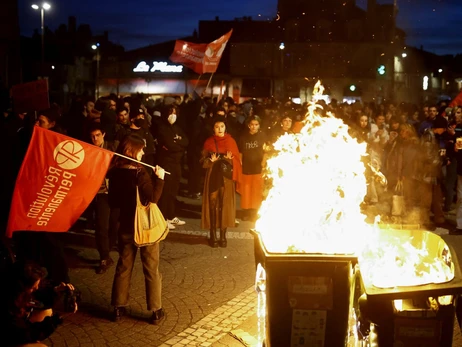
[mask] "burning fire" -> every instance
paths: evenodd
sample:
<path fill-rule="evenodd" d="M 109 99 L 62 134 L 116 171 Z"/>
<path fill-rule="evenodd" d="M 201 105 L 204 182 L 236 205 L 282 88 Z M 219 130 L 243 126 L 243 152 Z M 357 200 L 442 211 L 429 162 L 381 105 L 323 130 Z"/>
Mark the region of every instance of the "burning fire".
<path fill-rule="evenodd" d="M 374 273 L 378 275 L 370 279 L 373 284 L 380 287 L 390 287 L 444 282 L 452 279 L 450 267 L 441 255 L 442 248 L 429 255 L 422 243 L 413 243 L 411 239 L 404 239 L 396 234 L 391 237 L 380 237 L 383 231 L 373 227 L 365 222 L 366 216 L 361 213 L 360 206 L 366 194 L 365 166 L 362 160 L 366 155 L 366 144 L 360 144 L 349 135 L 347 125 L 330 114 L 322 116 L 314 102 L 310 107 L 304 121 L 305 125 L 299 134 L 287 134 L 280 137 L 274 146 L 278 153 L 267 161 L 268 176 L 272 181 L 272 186 L 259 212 L 256 228 L 267 250 L 273 253 L 311 253 L 334 254 L 355 254 L 359 256 L 362 273 Z M 322 94 L 323 88 L 319 81 L 315 87 L 315 91 Z M 317 99 L 320 95 L 314 95 L 313 100 Z"/>
<path fill-rule="evenodd" d="M 365 216 L 361 214 L 360 205 L 366 193 L 365 165 L 360 160 L 366 153 L 366 144 L 360 144 L 348 135 L 348 128 L 341 120 L 329 115 L 323 118 L 313 103 L 304 121 L 305 125 L 299 134 L 287 134 L 280 137 L 274 145 L 279 154 L 267 160 L 267 169 L 273 185 L 259 212 L 260 217 L 257 221 L 256 228 L 261 234 L 264 243 L 268 251 L 277 253 L 300 252 L 337 254 L 354 253 L 357 248 L 357 242 L 366 227 Z M 318 81 L 315 89 L 322 93 L 323 88 Z"/>

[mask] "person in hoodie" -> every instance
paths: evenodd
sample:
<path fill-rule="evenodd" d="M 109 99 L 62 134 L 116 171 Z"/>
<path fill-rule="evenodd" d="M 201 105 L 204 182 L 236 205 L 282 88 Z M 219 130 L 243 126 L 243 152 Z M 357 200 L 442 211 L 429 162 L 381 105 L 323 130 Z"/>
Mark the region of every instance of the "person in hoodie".
<path fill-rule="evenodd" d="M 168 105 L 164 110 L 162 114 L 162 121 L 159 125 L 157 137 L 158 145 L 157 156 L 158 164 L 171 174 L 165 175 L 165 184 L 163 192 L 158 205 L 168 223 L 169 229 L 175 229 L 175 226 L 183 225 L 186 223 L 177 217 L 176 210 L 176 197 L 179 191 L 181 174 L 181 164 L 182 158 L 189 143 L 187 136 L 180 126 L 176 123 L 177 117 L 175 105 Z"/>

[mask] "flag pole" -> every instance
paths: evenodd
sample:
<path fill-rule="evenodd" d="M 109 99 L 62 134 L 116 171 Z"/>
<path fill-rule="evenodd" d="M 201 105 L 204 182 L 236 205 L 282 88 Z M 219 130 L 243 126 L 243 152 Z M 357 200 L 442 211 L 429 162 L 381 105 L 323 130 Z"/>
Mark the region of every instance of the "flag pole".
<path fill-rule="evenodd" d="M 156 171 L 156 167 L 137 160 L 121 154 L 114 152 L 113 152 L 114 154 L 125 159 L 133 161 L 145 166 L 152 168 L 154 171 L 154 172 Z M 165 175 L 166 174 L 170 175 L 171 173 L 167 171 L 165 171 Z"/>
<path fill-rule="evenodd" d="M 203 74 L 200 74 L 197 80 L 197 82 L 194 88 L 193 93 L 195 92 L 197 88 L 202 75 Z"/>
<path fill-rule="evenodd" d="M 204 92 L 206 92 L 206 91 L 209 86 L 211 81 L 214 74 L 213 72 L 210 77 Z M 213 94 L 213 87 L 212 89 L 212 96 Z"/>

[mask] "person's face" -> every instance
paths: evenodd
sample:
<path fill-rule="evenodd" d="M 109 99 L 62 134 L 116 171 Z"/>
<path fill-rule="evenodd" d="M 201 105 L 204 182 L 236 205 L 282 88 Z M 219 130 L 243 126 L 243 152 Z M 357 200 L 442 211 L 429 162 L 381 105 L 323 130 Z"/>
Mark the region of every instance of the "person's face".
<path fill-rule="evenodd" d="M 136 159 L 139 161 L 141 161 L 142 158 L 144 154 L 144 149 L 141 149 L 136 155 Z"/>
<path fill-rule="evenodd" d="M 31 294 L 39 289 L 41 281 L 40 279 L 38 280 L 34 283 L 32 287 L 31 287 L 26 290 L 29 293 L 27 294 Z"/>
<path fill-rule="evenodd" d="M 227 111 L 229 107 L 228 103 L 225 102 L 225 104 L 224 102 L 222 107 Z"/>
<path fill-rule="evenodd" d="M 391 129 L 394 130 L 398 130 L 399 128 L 400 123 L 396 122 L 395 122 L 391 124 Z"/>
<path fill-rule="evenodd" d="M 94 109 L 95 105 L 94 102 L 90 101 L 86 103 L 85 108 L 88 113 L 91 113 Z"/>
<path fill-rule="evenodd" d="M 118 113 L 118 122 L 121 124 L 127 124 L 129 121 L 129 116 L 127 112 L 127 111 L 124 110 Z"/>
<path fill-rule="evenodd" d="M 226 113 L 223 111 L 217 111 L 216 115 L 218 116 L 225 117 Z"/>
<path fill-rule="evenodd" d="M 105 134 L 100 131 L 102 130 L 96 130 L 91 132 L 91 137 L 92 143 L 96 146 L 101 146 L 103 143 Z"/>
<path fill-rule="evenodd" d="M 285 131 L 289 131 L 291 129 L 292 123 L 292 119 L 290 118 L 284 118 L 281 122 L 282 129 Z"/>
<path fill-rule="evenodd" d="M 384 125 L 385 119 L 385 117 L 383 116 L 378 116 L 376 119 L 376 124 L 379 128 Z"/>
<path fill-rule="evenodd" d="M 109 109 L 114 110 L 116 109 L 116 102 L 112 100 L 110 100 L 110 104 Z"/>
<path fill-rule="evenodd" d="M 260 127 L 260 123 L 256 120 L 251 120 L 248 126 L 250 130 L 250 134 L 255 134 L 259 131 Z"/>
<path fill-rule="evenodd" d="M 455 115 L 455 119 L 458 124 L 462 124 L 462 108 L 460 107 L 456 110 Z"/>
<path fill-rule="evenodd" d="M 432 119 L 436 118 L 437 114 L 438 116 L 438 111 L 436 107 L 430 107 L 429 110 L 429 117 Z"/>
<path fill-rule="evenodd" d="M 50 122 L 48 118 L 42 115 L 40 115 L 35 124 L 36 125 L 42 128 L 46 129 L 50 129 L 54 127 L 55 123 L 54 121 L 52 122 Z"/>
<path fill-rule="evenodd" d="M 408 139 L 410 137 L 410 133 L 407 129 L 403 128 L 400 131 L 400 137 L 404 139 Z"/>
<path fill-rule="evenodd" d="M 368 117 L 366 116 L 361 116 L 359 120 L 360 127 L 362 128 L 366 128 L 368 123 Z"/>
<path fill-rule="evenodd" d="M 216 122 L 214 125 L 214 134 L 217 136 L 222 137 L 224 136 L 226 131 L 226 127 L 224 122 Z"/>
<path fill-rule="evenodd" d="M 123 106 L 129 110 L 130 110 L 130 104 L 128 102 L 124 102 Z"/>

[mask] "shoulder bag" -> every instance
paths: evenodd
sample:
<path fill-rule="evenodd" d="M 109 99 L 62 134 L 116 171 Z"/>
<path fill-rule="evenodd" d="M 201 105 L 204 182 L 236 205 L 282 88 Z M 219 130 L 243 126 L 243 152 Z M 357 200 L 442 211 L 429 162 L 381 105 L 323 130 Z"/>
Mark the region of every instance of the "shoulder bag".
<path fill-rule="evenodd" d="M 139 189 L 137 186 L 136 208 L 134 226 L 134 244 L 138 247 L 143 247 L 157 243 L 165 239 L 169 231 L 168 225 L 160 210 L 157 205 L 157 204 L 150 202 L 146 206 L 141 203 L 139 193 Z"/>

